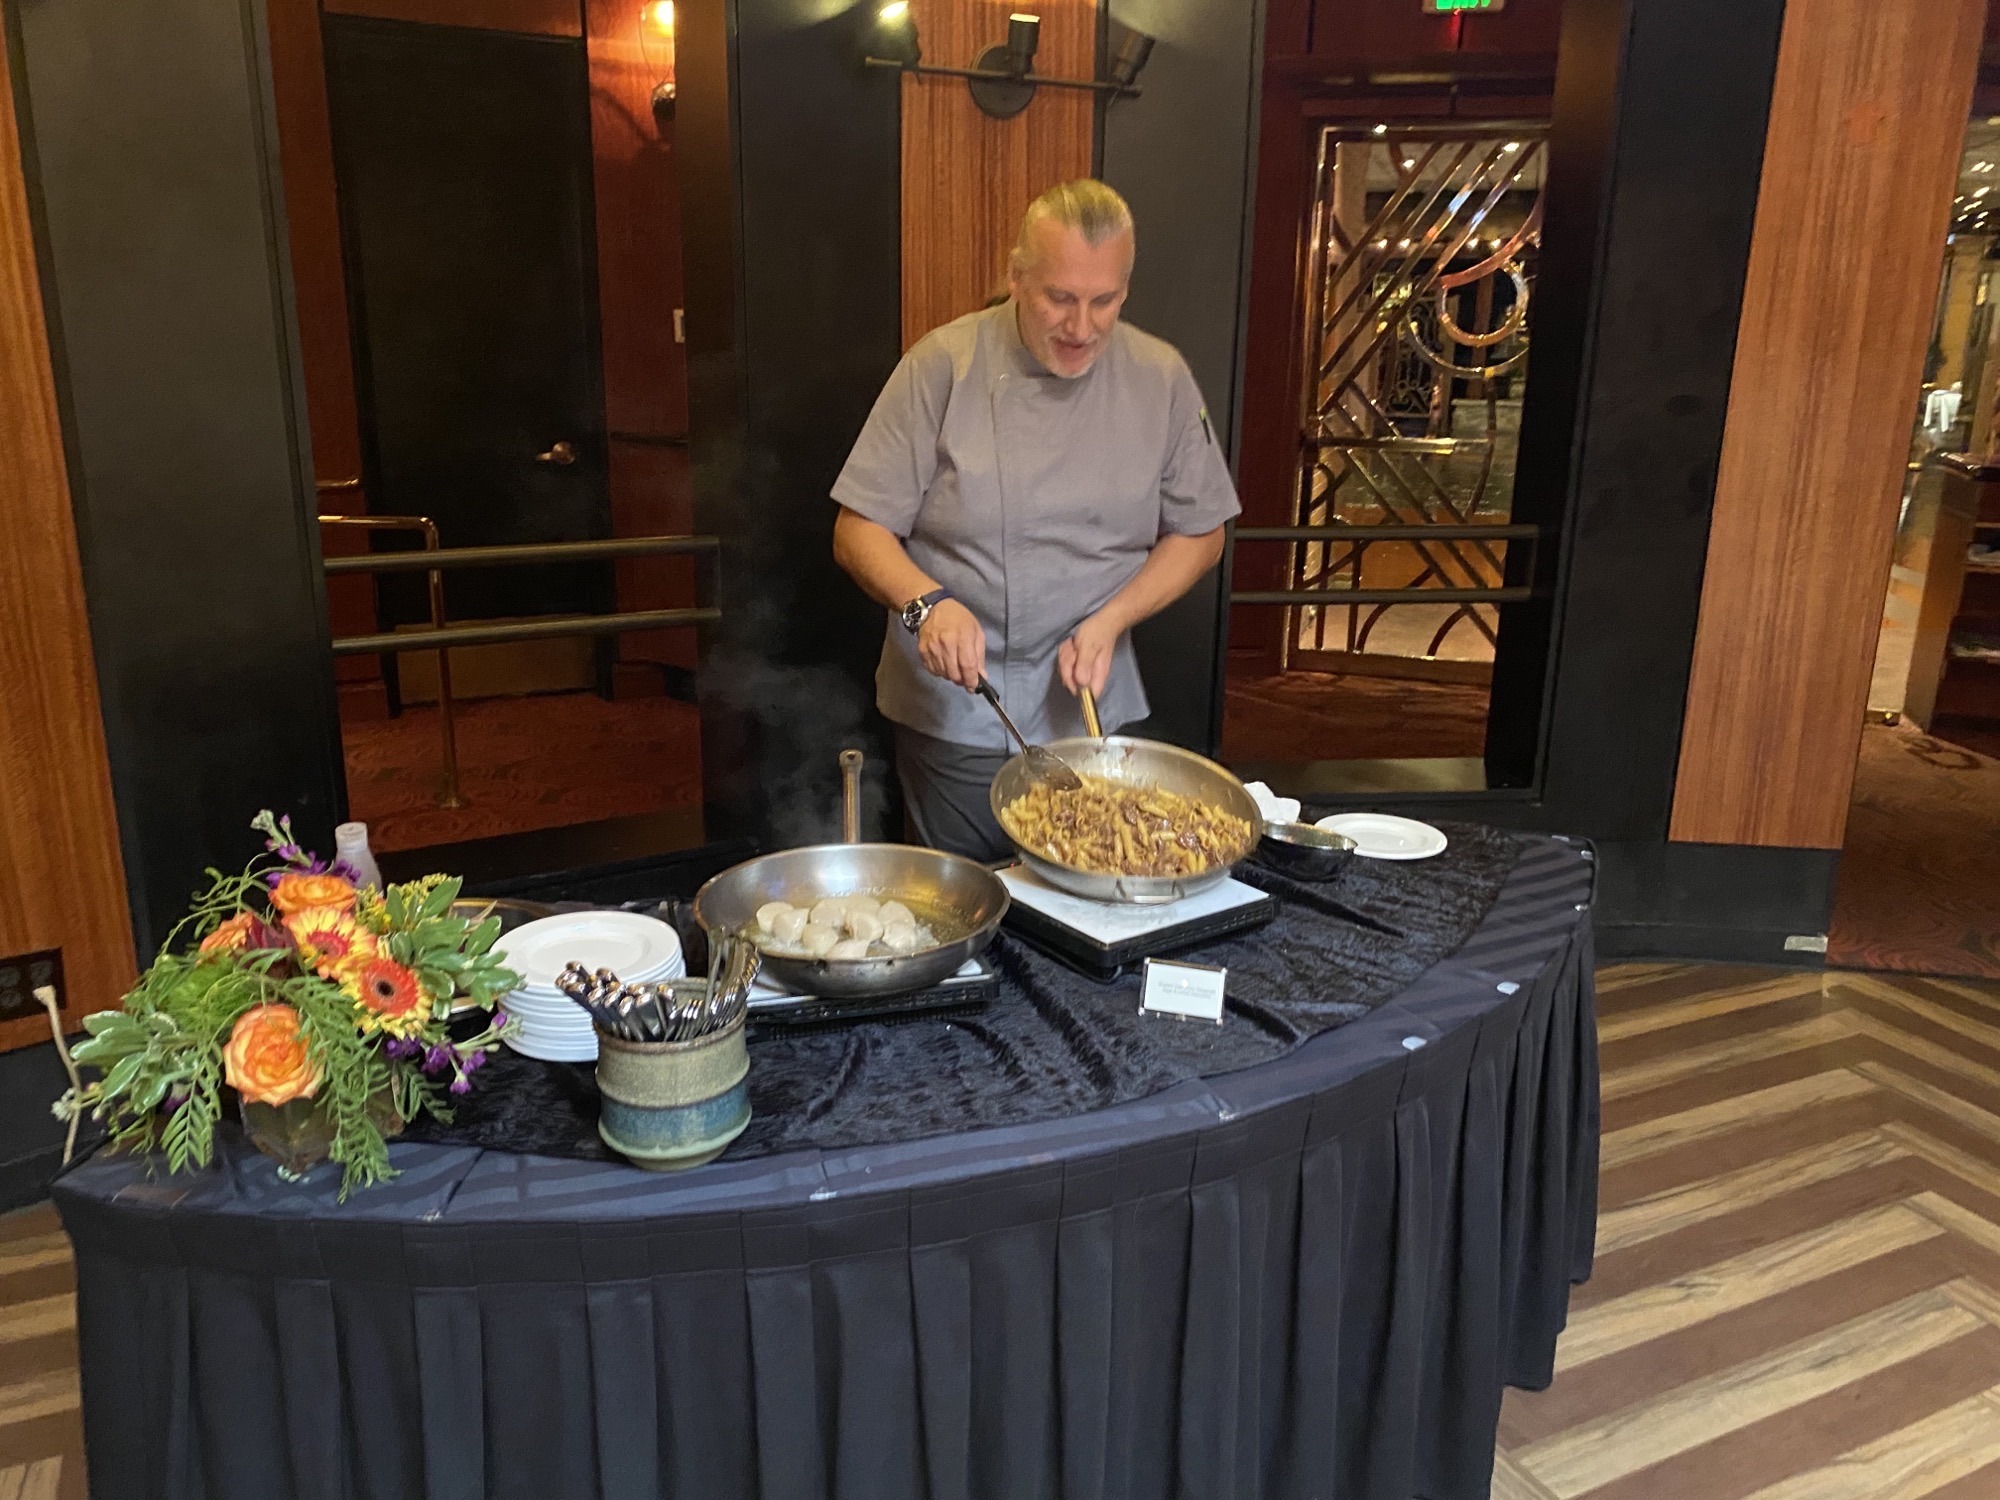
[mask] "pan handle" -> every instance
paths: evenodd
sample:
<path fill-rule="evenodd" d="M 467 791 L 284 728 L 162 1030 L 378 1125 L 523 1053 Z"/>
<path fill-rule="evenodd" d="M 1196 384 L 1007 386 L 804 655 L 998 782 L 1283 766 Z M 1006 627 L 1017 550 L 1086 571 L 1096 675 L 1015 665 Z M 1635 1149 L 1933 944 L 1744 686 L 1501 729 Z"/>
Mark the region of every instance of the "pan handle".
<path fill-rule="evenodd" d="M 1080 689 L 1080 701 L 1087 732 L 1091 738 L 1102 739 L 1103 735 L 1093 693 L 1087 686 Z"/>
<path fill-rule="evenodd" d="M 860 809 L 861 775 L 864 757 L 860 750 L 842 750 L 839 758 L 842 777 L 842 819 L 843 841 L 851 844 L 860 843 Z"/>

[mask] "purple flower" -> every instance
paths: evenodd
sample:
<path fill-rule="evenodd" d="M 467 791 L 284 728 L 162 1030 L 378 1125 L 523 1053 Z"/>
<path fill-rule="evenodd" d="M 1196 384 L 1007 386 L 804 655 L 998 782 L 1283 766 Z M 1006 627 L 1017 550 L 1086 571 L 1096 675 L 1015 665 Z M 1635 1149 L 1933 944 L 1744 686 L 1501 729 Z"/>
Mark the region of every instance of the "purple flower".
<path fill-rule="evenodd" d="M 470 1052 L 463 1057 L 461 1063 L 464 1073 L 469 1074 L 483 1066 L 487 1059 L 487 1054 L 482 1050 Z"/>
<path fill-rule="evenodd" d="M 456 1096 L 461 1096 L 469 1093 L 471 1086 L 469 1079 L 461 1073 L 454 1078 L 449 1087 L 449 1093 Z"/>
<path fill-rule="evenodd" d="M 456 1064 L 456 1056 L 452 1049 L 445 1044 L 437 1044 L 430 1047 L 425 1054 L 421 1069 L 426 1073 L 435 1073 Z"/>
<path fill-rule="evenodd" d="M 492 1011 L 492 1025 L 495 1032 L 503 1029 L 509 1024 L 510 1018 L 502 1006 L 496 1004 Z"/>
<path fill-rule="evenodd" d="M 412 1039 L 392 1038 L 385 1042 L 384 1051 L 390 1057 L 400 1059 L 414 1056 L 422 1050 L 422 1044 Z"/>

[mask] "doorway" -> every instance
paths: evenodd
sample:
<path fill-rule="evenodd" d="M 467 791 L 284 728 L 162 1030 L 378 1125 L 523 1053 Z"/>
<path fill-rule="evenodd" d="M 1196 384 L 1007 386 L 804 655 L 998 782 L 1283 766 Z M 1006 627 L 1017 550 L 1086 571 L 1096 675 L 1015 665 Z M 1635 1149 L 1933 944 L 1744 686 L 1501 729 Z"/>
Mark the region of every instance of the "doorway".
<path fill-rule="evenodd" d="M 1953 217 L 1942 260 L 1932 338 L 1915 401 L 1908 467 L 1828 941 L 1828 961 L 1837 966 L 2000 980 L 2000 462 L 1994 457 L 2000 402 L 2000 222 L 1990 204 L 2000 203 L 2000 116 L 1985 98 L 1967 130 Z"/>
<path fill-rule="evenodd" d="M 634 835 L 694 844 L 702 838 L 700 726 L 693 685 L 707 552 L 692 534 L 673 99 L 672 0 L 464 0 L 444 7 L 393 0 L 273 0 L 272 50 L 351 818 L 369 823 L 375 850 L 392 854 L 580 827 L 631 854 Z M 467 549 L 523 548 L 500 563 Z"/>

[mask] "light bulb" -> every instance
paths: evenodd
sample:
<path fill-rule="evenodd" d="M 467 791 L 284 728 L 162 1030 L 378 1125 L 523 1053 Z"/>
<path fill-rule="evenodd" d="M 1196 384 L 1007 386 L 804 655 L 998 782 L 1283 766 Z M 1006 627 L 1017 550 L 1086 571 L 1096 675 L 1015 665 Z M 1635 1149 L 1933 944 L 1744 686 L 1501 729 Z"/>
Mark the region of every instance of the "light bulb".
<path fill-rule="evenodd" d="M 671 37 L 674 33 L 675 23 L 674 0 L 652 0 L 646 6 L 644 12 L 647 23 L 652 30 L 661 35 Z"/>
<path fill-rule="evenodd" d="M 889 0 L 877 11 L 877 21 L 885 25 L 892 25 L 900 22 L 908 16 L 910 9 L 909 0 Z"/>

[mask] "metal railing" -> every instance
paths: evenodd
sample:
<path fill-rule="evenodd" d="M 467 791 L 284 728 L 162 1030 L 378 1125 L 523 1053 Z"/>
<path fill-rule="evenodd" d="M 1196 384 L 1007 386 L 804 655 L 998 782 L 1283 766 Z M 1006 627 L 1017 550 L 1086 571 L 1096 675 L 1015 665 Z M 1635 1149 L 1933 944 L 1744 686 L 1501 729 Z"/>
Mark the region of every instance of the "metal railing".
<path fill-rule="evenodd" d="M 426 538 L 423 551 L 363 554 L 322 559 L 327 576 L 425 571 L 429 577 L 430 628 L 333 638 L 330 644 L 334 657 L 422 651 L 434 652 L 438 663 L 441 747 L 445 767 L 443 807 L 465 806 L 460 790 L 448 653 L 451 648 L 554 638 L 607 636 L 639 631 L 710 623 L 721 619 L 720 610 L 710 607 L 625 611 L 482 624 L 450 625 L 445 620 L 442 573 L 445 568 L 499 566 L 606 560 L 628 557 L 719 553 L 720 540 L 712 536 L 644 536 L 583 541 L 441 548 L 434 522 L 420 516 L 320 516 L 321 524 L 421 530 Z"/>
<path fill-rule="evenodd" d="M 441 551 L 439 530 L 432 518 L 415 515 L 319 515 L 321 527 L 348 527 L 361 530 L 418 531 L 423 536 L 423 551 L 409 555 L 427 569 L 429 613 L 433 629 L 443 629 L 445 617 L 442 571 L 434 562 Z M 439 805 L 450 809 L 467 805 L 460 788 L 455 733 L 455 712 L 448 652 L 439 644 L 436 655 L 443 782 Z M 373 553 L 351 558 L 325 558 L 322 565 L 330 572 L 364 570 L 335 568 L 335 563 L 366 562 Z M 320 489 L 359 487 L 338 481 L 321 483 Z"/>
<path fill-rule="evenodd" d="M 1530 524 L 1407 524 L 1238 527 L 1234 534 L 1235 542 L 1297 542 L 1352 543 L 1357 549 L 1374 542 L 1488 540 L 1539 542 L 1545 528 Z M 1310 589 L 1230 591 L 1229 604 L 1340 607 L 1349 605 L 1510 603 L 1533 598 L 1534 589 L 1524 586 L 1480 588 Z"/>

